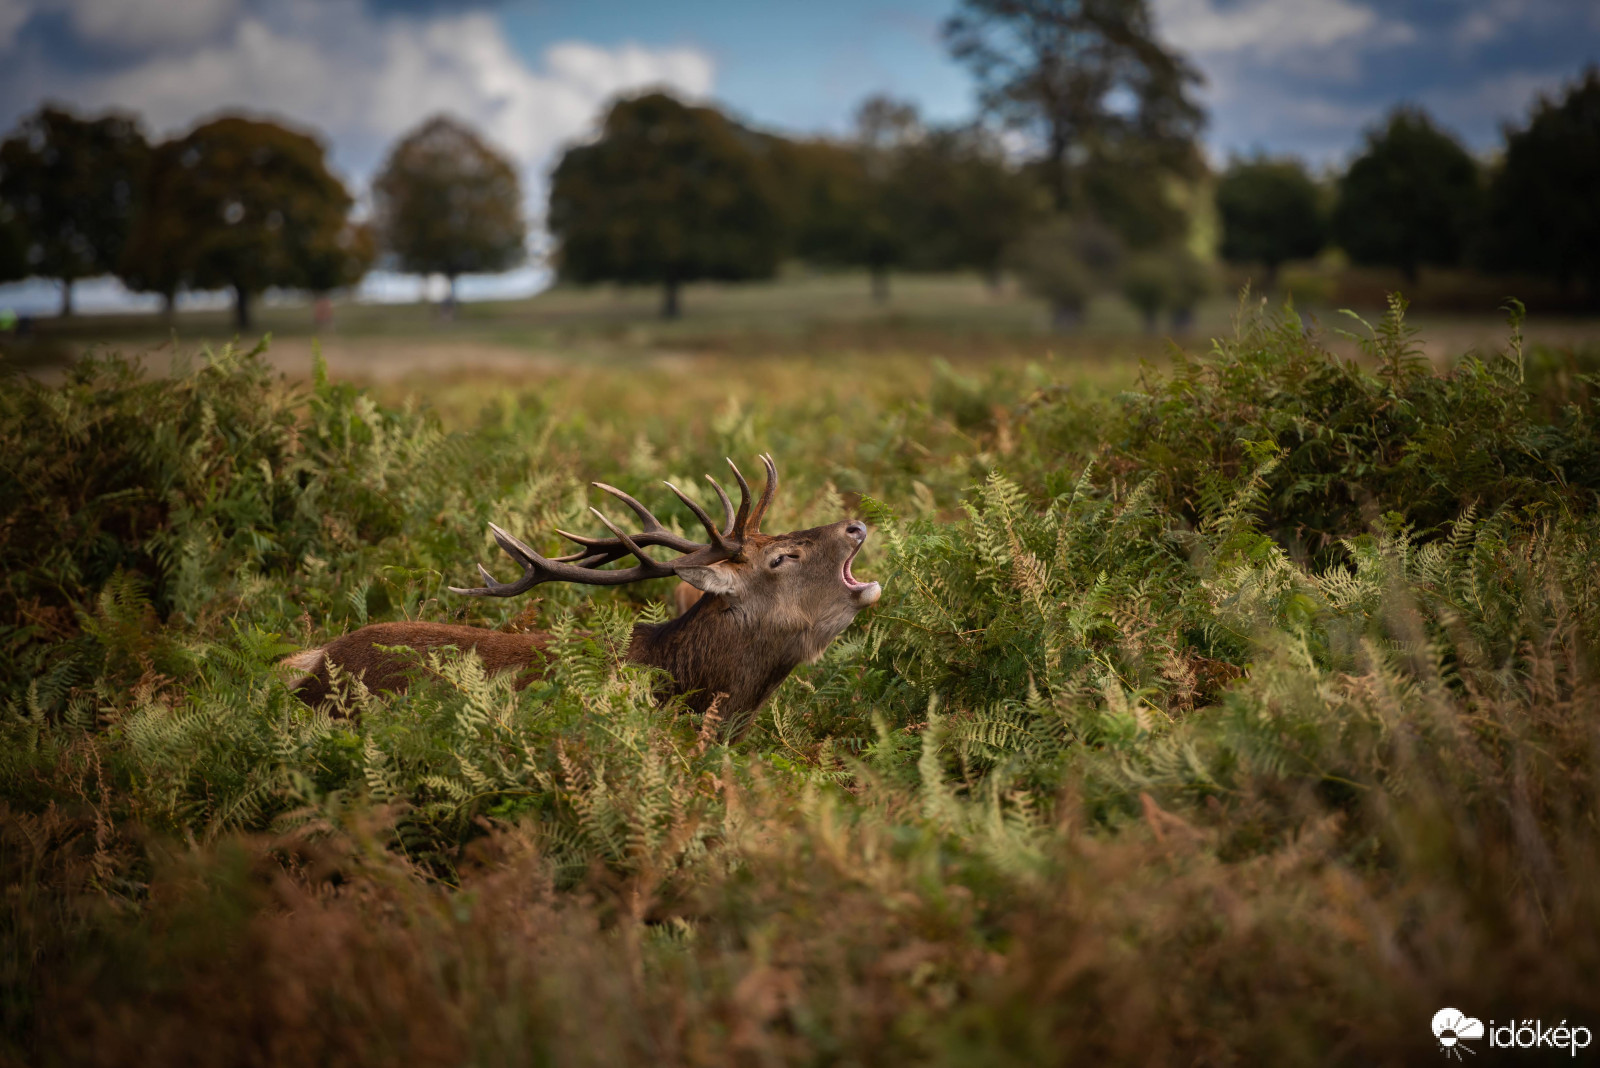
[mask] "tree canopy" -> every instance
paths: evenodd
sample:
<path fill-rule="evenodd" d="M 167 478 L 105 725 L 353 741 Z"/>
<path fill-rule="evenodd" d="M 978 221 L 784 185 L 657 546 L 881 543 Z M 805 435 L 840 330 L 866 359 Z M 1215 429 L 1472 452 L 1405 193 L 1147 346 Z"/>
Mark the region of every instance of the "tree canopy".
<path fill-rule="evenodd" d="M 0 146 L 0 196 L 26 240 L 27 273 L 58 280 L 62 286 L 62 316 L 71 314 L 74 281 L 114 271 L 121 260 L 146 172 L 150 148 L 136 118 L 112 112 L 97 119 L 81 119 L 67 110 L 47 105 L 25 120 Z"/>
<path fill-rule="evenodd" d="M 1365 150 L 1354 160 L 1340 182 L 1333 230 L 1340 245 L 1357 264 L 1396 267 L 1413 283 L 1421 266 L 1453 266 L 1460 263 L 1480 217 L 1482 192 L 1478 164 L 1455 138 L 1438 128 L 1420 108 L 1395 109 L 1384 127 L 1368 132 Z"/>
<path fill-rule="evenodd" d="M 1273 286 L 1279 267 L 1287 261 L 1312 257 L 1322 250 L 1327 238 L 1327 226 L 1319 190 L 1300 160 L 1261 158 L 1232 160 L 1216 188 L 1216 203 L 1222 229 L 1220 251 L 1225 260 L 1238 264 L 1259 264 L 1265 268 L 1267 286 Z"/>
<path fill-rule="evenodd" d="M 1526 271 L 1555 279 L 1565 286 L 1579 279 L 1586 281 L 1589 300 L 1600 302 L 1600 67 L 1591 67 L 1560 99 L 1540 98 L 1526 126 L 1508 130 L 1505 157 L 1490 187 L 1486 263 L 1493 269 Z"/>
<path fill-rule="evenodd" d="M 1060 215 L 1033 229 L 1009 252 L 1010 263 L 1029 292 L 1050 302 L 1053 324 L 1060 330 L 1080 325 L 1090 297 L 1116 288 L 1120 284 L 1127 251 L 1116 232 L 1090 217 L 1077 218 Z"/>
<path fill-rule="evenodd" d="M 1083 165 L 1093 158 L 1118 158 L 1126 154 L 1125 145 L 1139 145 L 1146 163 L 1177 170 L 1193 165 L 1193 143 L 1205 116 L 1190 95 L 1201 79 L 1192 65 L 1157 42 L 1146 0 L 963 0 L 958 10 L 943 29 L 952 54 L 974 70 L 983 106 L 1009 126 L 1034 136 L 1041 145 L 1046 184 L 1055 196 L 1057 209 L 1082 208 L 1078 186 Z"/>
<path fill-rule="evenodd" d="M 379 236 L 384 249 L 394 255 L 402 269 L 423 274 L 442 274 L 449 280 L 452 305 L 457 277 L 465 273 L 502 271 L 521 263 L 525 255 L 526 228 L 520 183 L 513 162 L 487 144 L 472 128 L 450 117 L 436 116 L 424 122 L 395 145 L 374 184 Z"/>
<path fill-rule="evenodd" d="M 925 127 L 913 106 L 885 97 L 872 97 L 859 108 L 854 141 L 774 139 L 774 156 L 790 224 L 790 252 L 813 263 L 863 266 L 872 274 L 877 297 L 887 297 L 887 273 L 895 267 L 922 270 L 976 269 L 992 279 L 998 276 L 1006 250 L 1043 211 L 1036 182 L 1007 161 L 992 133 L 976 126 Z"/>
<path fill-rule="evenodd" d="M 661 92 L 619 101 L 608 113 L 597 141 L 567 150 L 552 176 L 548 224 L 557 243 L 560 276 L 578 282 L 608 281 L 661 284 L 664 288 L 663 314 L 671 318 L 679 313 L 679 287 L 698 279 L 737 280 L 772 276 L 783 246 L 782 200 L 772 171 L 769 142 L 710 108 L 688 106 Z"/>
<path fill-rule="evenodd" d="M 1037 183 L 1008 163 L 993 136 L 979 127 L 931 128 L 923 137 L 903 149 L 902 177 L 897 194 L 904 201 L 912 238 L 906 257 L 909 266 L 928 270 L 975 269 L 992 280 L 999 275 L 1006 250 L 1046 213 Z"/>
<path fill-rule="evenodd" d="M 152 171 L 151 194 L 142 215 L 126 274 L 137 287 L 170 294 L 180 284 L 233 290 L 237 326 L 249 327 L 252 297 L 270 286 L 321 288 L 335 278 L 352 282 L 359 262 L 345 258 L 346 272 L 330 271 L 330 263 L 342 260 L 339 250 L 359 251 L 347 219 L 353 200 L 341 182 L 327 168 L 322 144 L 311 136 L 270 122 L 225 116 L 200 126 L 181 139 L 159 147 Z"/>

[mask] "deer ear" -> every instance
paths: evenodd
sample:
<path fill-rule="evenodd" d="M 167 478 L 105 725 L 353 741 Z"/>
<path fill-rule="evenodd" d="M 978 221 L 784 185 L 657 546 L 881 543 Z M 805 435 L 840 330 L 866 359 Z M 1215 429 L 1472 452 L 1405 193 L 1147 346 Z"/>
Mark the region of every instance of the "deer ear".
<path fill-rule="evenodd" d="M 718 594 L 731 597 L 737 587 L 733 571 L 719 562 L 718 564 L 685 566 L 677 569 L 676 573 L 679 578 L 707 594 Z"/>

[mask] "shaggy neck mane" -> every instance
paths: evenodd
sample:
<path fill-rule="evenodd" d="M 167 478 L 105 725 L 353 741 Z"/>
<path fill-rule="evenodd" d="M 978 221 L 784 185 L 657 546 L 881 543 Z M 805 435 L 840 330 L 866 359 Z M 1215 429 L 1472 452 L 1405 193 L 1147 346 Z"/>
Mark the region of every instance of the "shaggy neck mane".
<path fill-rule="evenodd" d="M 717 594 L 703 596 L 682 616 L 661 624 L 635 624 L 626 659 L 666 671 L 674 681 L 669 694 L 688 694 L 687 704 L 697 712 L 705 712 L 717 694 L 725 694 L 717 708 L 725 721 L 755 710 L 806 656 L 797 635 L 771 633 L 770 623 L 758 633 L 750 618 Z"/>

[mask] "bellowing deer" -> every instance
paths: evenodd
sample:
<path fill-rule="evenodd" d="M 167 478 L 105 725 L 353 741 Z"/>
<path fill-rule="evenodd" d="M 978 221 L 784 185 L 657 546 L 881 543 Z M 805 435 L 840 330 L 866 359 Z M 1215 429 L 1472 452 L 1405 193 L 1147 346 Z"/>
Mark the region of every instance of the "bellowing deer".
<path fill-rule="evenodd" d="M 857 581 L 850 568 L 869 531 L 859 519 L 769 536 L 758 529 L 778 487 L 773 459 L 763 455 L 767 483 L 753 508 L 748 484 L 730 459 L 742 498 L 736 513 L 724 488 L 709 476 L 725 516 L 721 530 L 698 504 L 671 483 L 666 483 L 705 528 L 708 542 L 696 542 L 668 531 L 644 505 L 616 487 L 594 483 L 635 512 L 643 529 L 628 535 L 597 509 L 591 509 L 614 537 L 596 538 L 556 531 L 581 548 L 571 554 L 549 560 L 493 523 L 489 526 L 498 545 L 524 568 L 521 579 L 502 584 L 480 564 L 484 587 L 451 589 L 453 593 L 509 598 L 550 580 L 609 586 L 674 575 L 700 593 L 677 618 L 662 624 L 636 624 L 632 633 L 626 660 L 664 670 L 673 681 L 666 695 L 687 695 L 687 705 L 702 714 L 714 703 L 725 723 L 749 725 L 756 710 L 798 664 L 816 659 L 860 611 L 880 599 L 880 583 Z M 313 706 L 330 695 L 329 663 L 363 679 L 370 691 L 405 689 L 413 662 L 379 646 L 402 646 L 421 651 L 449 646 L 476 650 L 489 672 L 519 671 L 521 687 L 541 674 L 548 634 L 517 634 L 437 623 L 399 622 L 369 625 L 284 662 L 309 673 L 297 685 L 297 694 Z M 662 547 L 681 554 L 668 562 L 651 558 L 644 547 Z M 606 566 L 631 555 L 637 562 L 631 567 L 605 570 Z"/>

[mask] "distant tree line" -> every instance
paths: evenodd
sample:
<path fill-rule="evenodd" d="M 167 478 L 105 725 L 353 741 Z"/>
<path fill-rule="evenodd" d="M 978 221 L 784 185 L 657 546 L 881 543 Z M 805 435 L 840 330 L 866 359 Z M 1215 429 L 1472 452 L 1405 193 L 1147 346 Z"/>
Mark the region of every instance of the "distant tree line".
<path fill-rule="evenodd" d="M 135 118 L 117 113 L 89 119 L 46 104 L 0 145 L 0 281 L 36 276 L 54 279 L 62 286 L 61 315 L 71 315 L 75 281 L 105 274 L 115 274 L 133 291 L 159 294 L 169 313 L 180 289 L 231 290 L 237 326 L 250 326 L 254 298 L 271 287 L 323 294 L 358 283 L 382 248 L 405 270 L 443 274 L 449 279 L 453 304 L 455 278 L 464 272 L 504 270 L 521 260 L 525 236 L 520 186 L 514 166 L 469 129 L 447 118 L 432 118 L 398 143 L 374 186 L 375 223 L 353 220 L 354 197 L 327 165 L 324 146 L 315 136 L 271 122 L 227 115 L 204 123 L 182 136 L 151 145 Z"/>
<path fill-rule="evenodd" d="M 1222 226 L 1221 255 L 1230 262 L 1259 266 L 1269 287 L 1283 262 L 1312 257 L 1328 247 L 1340 247 L 1354 264 L 1397 269 L 1413 285 L 1423 267 L 1470 268 L 1493 274 L 1518 273 L 1554 281 L 1566 291 L 1581 286 L 1588 301 L 1600 305 L 1600 68 L 1590 68 L 1560 95 L 1538 99 L 1525 125 L 1508 127 L 1503 152 L 1484 165 L 1418 107 L 1400 107 L 1367 135 L 1362 149 L 1343 172 L 1323 185 L 1298 160 L 1258 157 L 1232 160 L 1217 184 L 1217 206 Z"/>
<path fill-rule="evenodd" d="M 546 217 L 558 276 L 570 282 L 659 285 L 664 316 L 678 316 L 686 283 L 769 278 L 787 261 L 864 270 L 875 298 L 887 301 L 894 272 L 970 270 L 997 282 L 1006 273 L 1049 302 L 1058 325 L 1071 327 L 1097 293 L 1120 292 L 1153 328 L 1164 313 L 1180 328 L 1210 286 L 1213 255 L 1258 269 L 1270 289 L 1282 265 L 1337 245 L 1356 264 L 1397 268 L 1412 283 L 1425 266 L 1540 276 L 1600 297 L 1600 71 L 1593 68 L 1557 98 L 1540 99 L 1524 127 L 1508 128 L 1504 152 L 1485 165 L 1418 108 L 1402 107 L 1376 128 L 1342 174 L 1314 178 L 1298 159 L 1238 157 L 1213 176 L 1197 144 L 1205 116 L 1193 97 L 1200 76 L 1154 35 L 1146 0 L 964 0 L 943 28 L 950 53 L 973 70 L 983 111 L 972 124 L 929 124 L 908 101 L 867 99 L 847 136 L 792 138 L 754 129 L 713 107 L 654 92 L 613 102 L 592 138 L 565 151 L 552 172 Z M 523 259 L 527 232 L 517 168 L 470 127 L 447 117 L 429 118 L 395 144 L 373 183 L 371 219 L 353 218 L 354 200 L 315 136 L 266 121 L 225 116 L 153 146 L 131 116 L 83 117 L 46 105 L 0 144 L 0 280 L 36 275 L 60 281 L 63 314 L 70 314 L 74 281 L 107 272 L 171 305 L 180 289 L 231 289 L 240 326 L 248 324 L 253 297 L 272 286 L 322 293 L 354 284 L 381 254 L 400 270 L 445 276 L 452 309 L 459 275 L 508 269 Z M 1196 221 L 1216 209 L 1216 240 Z"/>

